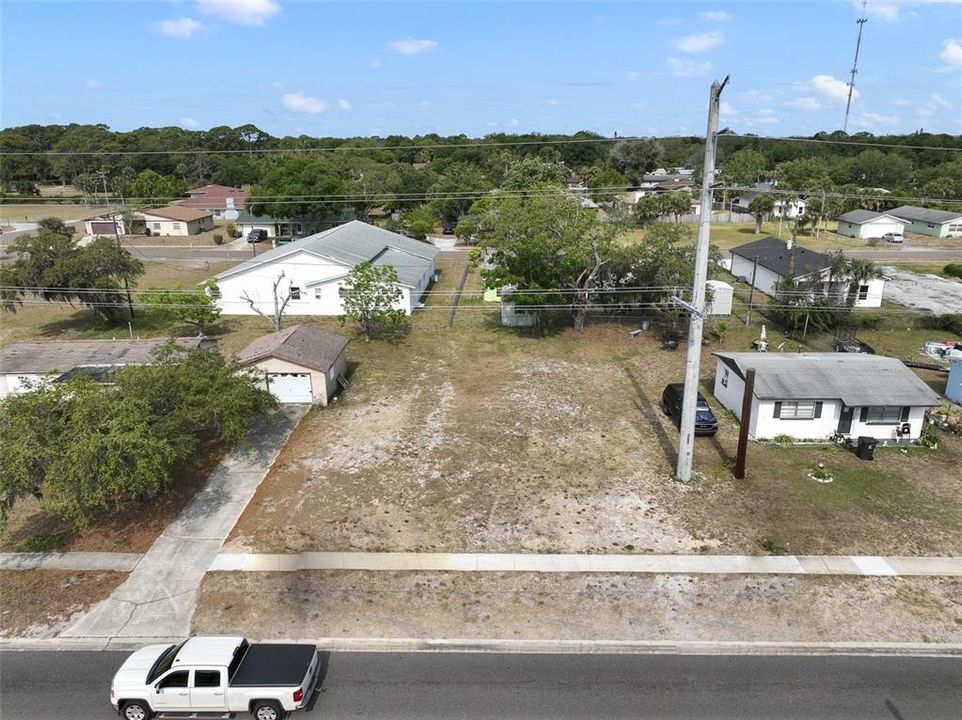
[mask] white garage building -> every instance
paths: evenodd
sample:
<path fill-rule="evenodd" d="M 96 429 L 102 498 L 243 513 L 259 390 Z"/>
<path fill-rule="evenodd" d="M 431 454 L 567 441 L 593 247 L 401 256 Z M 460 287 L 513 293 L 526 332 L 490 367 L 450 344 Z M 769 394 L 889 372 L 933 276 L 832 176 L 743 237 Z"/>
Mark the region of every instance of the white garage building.
<path fill-rule="evenodd" d="M 268 315 L 274 313 L 275 283 L 283 272 L 283 278 L 277 292 L 285 297 L 290 291 L 290 300 L 285 311 L 290 315 L 344 315 L 341 287 L 353 267 L 362 262 L 369 262 L 376 266 L 394 266 L 402 296 L 396 306 L 408 315 L 420 305 L 421 298 L 436 273 L 434 262 L 439 250 L 432 245 L 359 221 L 353 221 L 262 253 L 216 276 L 220 296 L 217 303 L 226 315 L 252 315 L 257 313 L 245 298 L 249 297 L 260 310 Z"/>
<path fill-rule="evenodd" d="M 265 386 L 282 403 L 298 403 L 327 405 L 339 386 L 346 386 L 347 364 L 345 350 L 349 342 L 347 338 L 324 331 L 311 325 L 299 324 L 278 332 L 258 338 L 241 351 L 239 358 L 242 364 L 251 368 L 264 380 Z"/>
<path fill-rule="evenodd" d="M 837 218 L 838 222 L 837 232 L 842 235 L 855 238 L 880 238 L 889 233 L 902 234 L 905 226 L 904 222 L 897 217 L 884 213 L 879 213 L 862 209 L 858 209 L 842 214 Z"/>

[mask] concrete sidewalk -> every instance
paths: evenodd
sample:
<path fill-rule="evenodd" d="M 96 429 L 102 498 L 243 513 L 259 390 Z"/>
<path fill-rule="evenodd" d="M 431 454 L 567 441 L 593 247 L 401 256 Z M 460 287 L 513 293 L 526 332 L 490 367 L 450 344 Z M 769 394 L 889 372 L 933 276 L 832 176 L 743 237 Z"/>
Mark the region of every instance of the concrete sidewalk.
<path fill-rule="evenodd" d="M 92 638 L 138 637 L 143 638 L 188 636 L 199 586 L 207 569 L 297 424 L 311 407 L 304 405 L 282 407 L 268 427 L 259 426 L 252 431 L 248 449 L 234 448 L 212 473 L 206 485 L 154 543 L 122 585 L 107 599 L 98 604 L 62 633 L 61 637 Z"/>
<path fill-rule="evenodd" d="M 64 569 L 71 570 L 91 570 L 131 572 L 144 555 L 133 553 L 87 552 L 69 552 L 25 553 L 0 553 L 0 570 Z"/>
<path fill-rule="evenodd" d="M 221 553 L 214 558 L 208 570 L 256 572 L 316 570 L 511 572 L 691 574 L 778 574 L 801 575 L 904 576 L 962 576 L 962 557 L 795 556 L 687 555 L 634 555 L 434 553 L 320 552 L 306 552 L 298 554 L 269 554 Z"/>

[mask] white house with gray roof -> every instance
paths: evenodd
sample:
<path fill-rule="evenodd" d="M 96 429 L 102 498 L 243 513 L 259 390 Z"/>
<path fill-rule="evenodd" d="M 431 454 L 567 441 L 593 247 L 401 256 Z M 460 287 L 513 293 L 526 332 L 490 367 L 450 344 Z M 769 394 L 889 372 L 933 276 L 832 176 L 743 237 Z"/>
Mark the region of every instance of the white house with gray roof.
<path fill-rule="evenodd" d="M 888 213 L 906 222 L 905 230 L 909 232 L 941 238 L 962 238 L 962 213 L 909 206 L 902 206 L 889 211 Z"/>
<path fill-rule="evenodd" d="M 886 213 L 880 213 L 863 209 L 858 209 L 843 214 L 838 217 L 837 233 L 849 237 L 866 239 L 873 238 L 880 238 L 889 233 L 903 234 L 905 223 L 897 217 Z"/>
<path fill-rule="evenodd" d="M 359 263 L 370 262 L 376 266 L 392 265 L 396 270 L 401 297 L 396 307 L 409 314 L 420 305 L 421 298 L 435 274 L 435 259 L 439 250 L 432 245 L 358 221 L 353 221 L 262 253 L 216 276 L 220 296 L 217 302 L 223 313 L 230 315 L 256 315 L 244 295 L 250 297 L 261 311 L 269 315 L 274 312 L 274 284 L 282 272 L 284 276 L 277 291 L 283 296 L 292 295 L 285 312 L 290 315 L 344 315 L 341 287 L 351 270 Z"/>
<path fill-rule="evenodd" d="M 836 438 L 872 437 L 885 444 L 907 443 L 917 440 L 923 428 L 925 409 L 941 404 L 939 396 L 898 359 L 868 354 L 831 353 L 714 353 L 717 359 L 713 393 L 719 402 L 740 419 L 747 371 L 752 368 L 756 372 L 749 433 L 753 439 L 760 440 L 786 435 L 798 440 L 826 441 Z"/>

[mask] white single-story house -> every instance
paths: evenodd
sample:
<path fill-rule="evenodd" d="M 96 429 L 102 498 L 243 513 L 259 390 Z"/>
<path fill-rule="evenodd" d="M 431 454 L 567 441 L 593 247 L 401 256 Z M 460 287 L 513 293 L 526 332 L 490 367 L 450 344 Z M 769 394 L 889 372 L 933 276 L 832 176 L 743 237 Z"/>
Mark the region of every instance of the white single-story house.
<path fill-rule="evenodd" d="M 284 277 L 277 291 L 285 296 L 290 292 L 291 299 L 285 311 L 290 315 L 344 315 L 342 286 L 353 267 L 362 262 L 369 262 L 376 266 L 391 266 L 395 268 L 401 293 L 397 308 L 409 314 L 420 305 L 421 298 L 435 275 L 435 259 L 439 250 L 432 245 L 358 221 L 353 221 L 262 253 L 216 276 L 220 296 L 217 301 L 225 315 L 252 315 L 256 313 L 244 296 L 249 297 L 261 311 L 269 315 L 273 314 L 275 299 L 274 284 L 283 272 Z"/>
<path fill-rule="evenodd" d="M 264 379 L 265 387 L 282 403 L 305 403 L 327 405 L 339 385 L 346 386 L 347 364 L 345 350 L 349 342 L 347 338 L 324 331 L 311 325 L 299 324 L 275 333 L 257 338 L 238 354 L 242 364 L 251 368 Z"/>
<path fill-rule="evenodd" d="M 962 213 L 908 206 L 901 206 L 889 211 L 887 213 L 905 221 L 905 231 L 925 235 L 941 238 L 962 238 Z"/>
<path fill-rule="evenodd" d="M 717 359 L 713 393 L 720 403 L 740 419 L 747 371 L 754 368 L 755 377 L 749 434 L 755 440 L 772 439 L 783 434 L 799 440 L 825 441 L 840 438 L 872 437 L 885 444 L 907 443 L 918 439 L 922 431 L 926 409 L 940 404 L 939 396 L 898 359 L 868 354 L 833 353 L 714 353 Z"/>
<path fill-rule="evenodd" d="M 109 384 L 113 372 L 127 365 L 144 365 L 153 363 L 155 351 L 168 342 L 168 337 L 130 340 L 50 341 L 12 343 L 0 350 L 0 399 L 9 395 L 30 391 L 44 380 L 55 382 L 64 380 L 79 374 L 84 374 L 103 384 Z M 180 347 L 197 348 L 210 346 L 215 342 L 205 337 L 178 338 L 174 340 Z"/>
<path fill-rule="evenodd" d="M 247 194 L 245 189 L 223 185 L 210 184 L 199 188 L 188 190 L 186 199 L 174 201 L 171 205 L 210 212 L 215 218 L 230 221 L 236 221 L 240 212 L 244 210 Z"/>
<path fill-rule="evenodd" d="M 127 234 L 124 220 L 122 213 L 113 213 L 88 219 L 84 221 L 85 236 L 109 236 L 120 235 L 122 236 Z"/>
<path fill-rule="evenodd" d="M 962 361 L 958 361 L 953 363 L 950 367 L 945 394 L 951 400 L 962 405 Z"/>
<path fill-rule="evenodd" d="M 837 219 L 838 223 L 837 230 L 838 234 L 855 238 L 880 238 L 889 233 L 902 234 L 905 226 L 904 222 L 893 215 L 861 209 L 857 209 L 840 215 Z"/>
<path fill-rule="evenodd" d="M 315 215 L 286 218 L 277 218 L 270 216 L 256 216 L 245 210 L 238 213 L 235 224 L 245 238 L 253 230 L 266 230 L 268 238 L 302 236 L 318 233 L 336 226 L 342 225 L 355 219 L 353 210 L 347 209 L 339 215 L 333 216 L 323 216 Z"/>
<path fill-rule="evenodd" d="M 777 195 L 772 195 L 773 205 L 771 216 L 776 218 L 783 217 L 787 219 L 792 219 L 804 215 L 806 207 L 805 200 L 798 198 L 786 201 Z M 752 190 L 743 191 L 732 200 L 731 209 L 737 212 L 749 213 L 749 204 L 755 196 L 761 194 L 771 194 L 777 184 L 770 182 L 755 183 Z"/>
<path fill-rule="evenodd" d="M 209 211 L 171 205 L 166 207 L 143 210 L 135 214 L 135 226 L 141 224 L 155 236 L 184 236 L 195 235 L 214 228 L 213 214 Z"/>
<path fill-rule="evenodd" d="M 799 284 L 810 279 L 816 274 L 821 278 L 825 295 L 831 292 L 829 277 L 830 258 L 825 255 L 773 237 L 765 237 L 730 250 L 731 260 L 730 272 L 736 277 L 742 277 L 756 289 L 775 297 L 779 284 L 791 274 Z M 861 283 L 854 291 L 853 306 L 859 308 L 880 307 L 884 291 L 885 278 L 871 278 Z M 839 278 L 836 282 L 847 283 L 847 279 Z"/>

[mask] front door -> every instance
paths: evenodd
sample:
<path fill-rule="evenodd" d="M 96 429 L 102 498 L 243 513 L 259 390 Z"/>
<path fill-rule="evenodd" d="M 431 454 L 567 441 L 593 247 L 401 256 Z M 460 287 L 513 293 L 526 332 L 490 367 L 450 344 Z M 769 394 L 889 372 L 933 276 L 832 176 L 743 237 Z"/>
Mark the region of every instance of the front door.
<path fill-rule="evenodd" d="M 193 712 L 210 712 L 218 710 L 226 710 L 225 682 L 222 681 L 223 671 L 216 669 L 195 669 L 193 675 L 193 681 L 190 690 L 190 707 Z"/>
<path fill-rule="evenodd" d="M 841 411 L 837 428 L 837 433 L 841 435 L 847 435 L 851 432 L 854 410 L 853 408 L 843 405 Z"/>
<path fill-rule="evenodd" d="M 151 706 L 157 711 L 187 711 L 190 707 L 188 680 L 189 670 L 178 670 L 169 673 L 156 683 L 155 692 L 150 701 Z"/>

